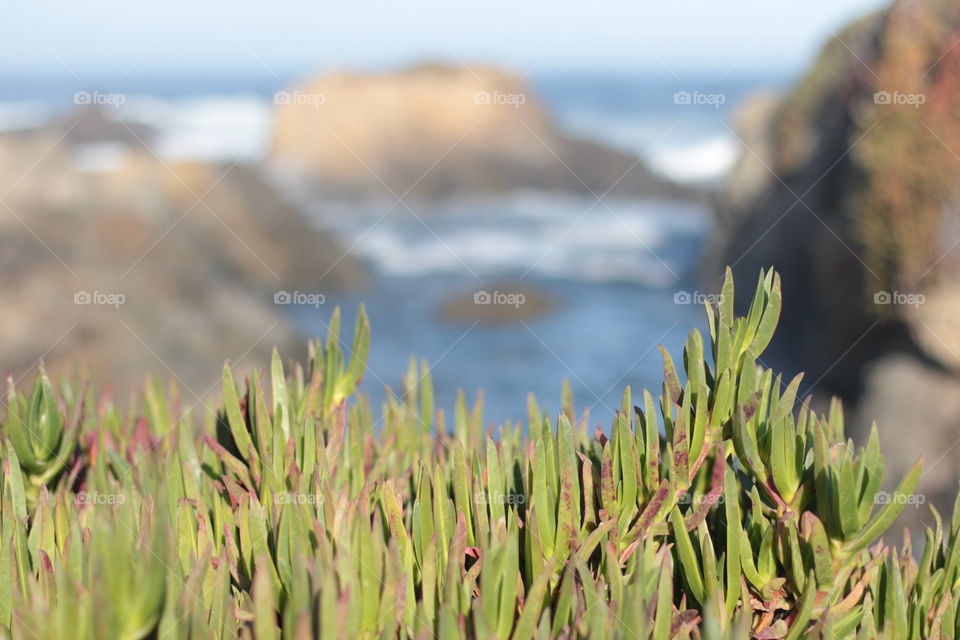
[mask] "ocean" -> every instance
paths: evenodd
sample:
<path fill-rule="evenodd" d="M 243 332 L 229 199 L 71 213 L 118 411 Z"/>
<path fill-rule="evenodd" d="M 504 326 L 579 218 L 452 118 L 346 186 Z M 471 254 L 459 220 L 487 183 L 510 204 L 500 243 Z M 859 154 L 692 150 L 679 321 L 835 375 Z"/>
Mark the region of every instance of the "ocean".
<path fill-rule="evenodd" d="M 525 419 L 528 392 L 553 412 L 558 410 L 562 381 L 570 380 L 578 410 L 590 408 L 592 424 L 608 427 L 625 385 L 658 394 L 661 374 L 660 344 L 678 358 L 689 330 L 706 331 L 702 306 L 698 303 L 697 265 L 713 223 L 706 205 L 655 199 L 610 199 L 598 204 L 594 198 L 524 190 L 500 196 L 466 196 L 416 204 L 414 213 L 400 206 L 384 217 L 385 203 L 320 200 L 277 180 L 278 185 L 315 225 L 335 235 L 370 267 L 371 283 L 363 292 L 327 295 L 320 307 L 289 307 L 295 321 L 306 336 L 323 335 L 334 304 L 343 308 L 345 327 L 350 328 L 359 302 L 365 303 L 374 330 L 365 387 L 376 402 L 383 398 L 385 385 L 398 390 L 411 355 L 426 361 L 431 368 L 438 404 L 451 412 L 459 389 L 471 401 L 482 388 L 487 423 Z M 787 79 L 763 76 L 683 80 L 663 76 L 553 73 L 528 78 L 560 128 L 572 135 L 640 154 L 655 172 L 674 180 L 708 187 L 718 185 L 738 154 L 738 142 L 728 127 L 737 104 L 754 91 L 783 87 Z M 77 91 L 123 96 L 115 115 L 158 128 L 157 153 L 163 158 L 258 164 L 264 156 L 270 136 L 273 93 L 291 85 L 294 77 L 168 76 L 81 83 L 70 78 L 0 77 L 0 131 L 36 125 L 70 108 Z M 451 298 L 490 290 L 505 283 L 519 283 L 552 301 L 553 311 L 518 323 L 491 325 L 445 319 L 438 310 Z M 99 169 L 110 165 L 112 150 L 100 148 L 77 156 L 77 163 Z"/>

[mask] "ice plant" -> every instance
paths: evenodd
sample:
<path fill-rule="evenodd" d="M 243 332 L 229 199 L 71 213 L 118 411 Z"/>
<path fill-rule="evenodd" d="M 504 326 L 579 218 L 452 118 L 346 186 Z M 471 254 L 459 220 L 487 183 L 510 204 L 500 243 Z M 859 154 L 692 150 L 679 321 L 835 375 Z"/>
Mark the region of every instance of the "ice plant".
<path fill-rule="evenodd" d="M 275 352 L 267 374 L 256 372 L 240 383 L 225 365 L 220 406 L 180 414 L 176 393 L 148 383 L 137 405 L 126 412 L 64 384 L 59 394 L 42 373 L 28 399 L 10 387 L 3 437 L 0 503 L 0 634 L 18 638 L 254 637 L 259 638 L 634 638 L 660 640 L 679 638 L 957 638 L 960 634 L 960 508 L 946 525 L 935 511 L 917 558 L 909 537 L 896 549 L 881 540 L 917 486 L 919 466 L 907 473 L 892 494 L 883 494 L 883 465 L 876 431 L 862 449 L 845 439 L 840 403 L 821 416 L 799 397 L 800 377 L 786 382 L 759 363 L 780 315 L 780 280 L 773 271 L 762 274 L 746 317 L 735 317 L 733 282 L 728 273 L 718 308 L 707 307 L 709 340 L 694 330 L 677 362 L 664 350 L 664 382 L 657 394 L 627 390 L 607 429 L 594 429 L 564 388 L 560 413 L 551 415 L 531 397 L 526 420 L 487 429 L 479 401 L 471 407 L 461 395 L 451 413 L 435 407 L 429 367 L 412 363 L 398 394 L 391 393 L 377 411 L 359 389 L 370 339 L 369 324 L 361 308 L 350 349 L 340 339 L 337 313 L 325 342 L 311 344 L 307 366 L 286 365 Z"/>
<path fill-rule="evenodd" d="M 39 378 L 29 398 L 16 390 L 12 376 L 8 378 L 8 390 L 6 399 L 7 415 L 4 425 L 4 434 L 7 440 L 6 460 L 18 463 L 23 470 L 24 496 L 31 506 L 35 506 L 40 487 L 50 482 L 62 472 L 75 444 L 79 417 L 82 411 L 82 402 L 76 404 L 70 424 L 59 406 L 50 380 L 41 367 Z"/>

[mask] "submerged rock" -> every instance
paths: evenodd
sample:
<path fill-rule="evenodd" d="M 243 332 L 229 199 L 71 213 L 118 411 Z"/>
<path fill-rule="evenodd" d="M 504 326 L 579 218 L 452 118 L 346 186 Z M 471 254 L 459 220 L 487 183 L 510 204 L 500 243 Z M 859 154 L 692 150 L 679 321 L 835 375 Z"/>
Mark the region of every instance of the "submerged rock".
<path fill-rule="evenodd" d="M 511 324 L 529 321 L 550 313 L 556 306 L 552 298 L 543 292 L 524 284 L 513 282 L 500 282 L 453 295 L 440 306 L 437 314 L 444 321 L 468 324 L 476 323 L 485 324 Z"/>

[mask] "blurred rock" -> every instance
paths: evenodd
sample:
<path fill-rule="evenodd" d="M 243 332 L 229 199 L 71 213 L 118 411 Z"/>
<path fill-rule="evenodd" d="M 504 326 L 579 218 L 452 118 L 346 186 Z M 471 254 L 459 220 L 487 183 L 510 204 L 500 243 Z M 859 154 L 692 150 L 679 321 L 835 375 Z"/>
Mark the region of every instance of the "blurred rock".
<path fill-rule="evenodd" d="M 772 140 L 769 131 L 769 124 L 781 101 L 781 97 L 772 93 L 759 93 L 749 97 L 737 110 L 733 126 L 744 147 L 750 151 L 740 155 L 730 172 L 722 195 L 724 207 L 723 212 L 734 211 L 750 205 L 770 184 L 771 175 L 767 163 L 773 156 Z"/>
<path fill-rule="evenodd" d="M 442 304 L 438 313 L 442 320 L 466 324 L 478 323 L 483 324 L 513 324 L 535 319 L 551 312 L 555 306 L 553 299 L 545 293 L 527 285 L 515 282 L 500 282 L 454 295 Z"/>
<path fill-rule="evenodd" d="M 364 273 L 327 235 L 314 231 L 246 166 L 220 167 L 191 164 L 164 165 L 149 154 L 129 148 L 119 168 L 102 171 L 77 171 L 73 147 L 55 132 L 40 132 L 0 141 L 0 233 L 0 292 L 6 309 L 0 318 L 0 365 L 16 377 L 33 374 L 38 356 L 55 372 L 78 366 L 122 394 L 140 385 L 148 372 L 181 380 L 188 404 L 214 387 L 224 360 L 233 359 L 242 370 L 265 362 L 274 344 L 288 357 L 301 356 L 306 346 L 274 299 L 276 292 L 294 290 L 322 293 L 362 285 Z"/>
<path fill-rule="evenodd" d="M 126 122 L 116 116 L 115 108 L 92 105 L 83 107 L 66 115 L 53 124 L 51 128 L 64 132 L 65 142 L 73 144 L 92 144 L 116 143 L 137 147 L 144 145 L 153 145 L 158 131 L 147 125 L 136 122 Z"/>
<path fill-rule="evenodd" d="M 912 338 L 925 354 L 929 354 L 941 365 L 955 373 L 960 372 L 960 286 L 953 282 L 942 282 L 929 288 L 915 298 L 916 304 L 906 306 L 904 315 Z"/>
<path fill-rule="evenodd" d="M 957 471 L 960 465 L 960 379 L 931 364 L 905 354 L 892 353 L 877 360 L 865 370 L 865 382 L 858 412 L 852 425 L 855 433 L 868 434 L 872 423 L 876 421 L 881 434 L 881 448 L 886 464 L 886 482 L 888 487 L 901 479 L 920 456 L 924 456 L 923 471 L 915 493 L 937 508 L 948 518 L 957 494 Z M 900 519 L 900 527 L 934 523 L 924 503 L 918 508 L 907 507 Z"/>
<path fill-rule="evenodd" d="M 571 139 L 560 134 L 531 89 L 520 77 L 487 67 L 457 68 L 424 64 L 402 72 L 378 75 L 329 74 L 277 95 L 278 111 L 271 152 L 275 164 L 304 176 L 328 193 L 386 197 L 405 195 L 432 197 L 459 191 L 499 192 L 519 188 L 533 188 L 602 193 L 611 188 L 615 193 L 673 197 L 690 196 L 690 191 L 657 179 L 638 158 L 591 143 Z"/>
<path fill-rule="evenodd" d="M 706 266 L 711 278 L 719 278 L 724 264 L 732 264 L 738 281 L 749 282 L 763 266 L 775 265 L 783 277 L 784 303 L 781 327 L 767 362 L 807 372 L 818 393 L 837 393 L 854 405 L 853 436 L 863 439 L 871 419 L 877 419 L 892 467 L 905 470 L 921 452 L 933 461 L 960 440 L 960 405 L 955 401 L 960 360 L 960 193 L 955 186 L 960 167 L 960 50 L 954 46 L 960 32 L 960 4 L 946 0 L 898 0 L 888 9 L 857 21 L 828 43 L 806 76 L 774 107 L 753 105 L 745 114 L 741 136 L 748 148 L 717 205 L 720 228 Z M 932 495 L 946 495 L 956 491 L 957 465 L 942 463 L 924 481 Z"/>

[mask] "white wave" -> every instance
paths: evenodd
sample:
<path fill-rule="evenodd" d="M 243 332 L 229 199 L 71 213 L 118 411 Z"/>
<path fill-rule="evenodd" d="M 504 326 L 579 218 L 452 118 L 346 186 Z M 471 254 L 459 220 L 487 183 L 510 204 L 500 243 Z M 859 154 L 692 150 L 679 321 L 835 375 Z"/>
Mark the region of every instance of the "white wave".
<path fill-rule="evenodd" d="M 565 114 L 561 121 L 562 126 L 575 135 L 597 140 L 615 148 L 640 155 L 648 166 L 659 175 L 676 182 L 690 184 L 716 182 L 723 178 L 732 167 L 739 153 L 739 146 L 735 138 L 722 125 L 722 116 L 687 115 L 677 112 L 662 112 L 626 115 L 617 115 L 600 112 L 581 111 Z"/>
<path fill-rule="evenodd" d="M 50 107 L 42 102 L 36 101 L 20 101 L 0 103 L 0 131 L 15 131 L 39 127 L 48 122 L 53 113 Z"/>
<path fill-rule="evenodd" d="M 691 183 L 701 183 L 719 180 L 731 169 L 737 158 L 741 148 L 734 137 L 726 135 L 717 135 L 702 141 L 683 146 L 667 146 L 651 151 L 649 158 L 651 169 L 676 182 Z"/>
<path fill-rule="evenodd" d="M 74 146 L 71 152 L 72 167 L 77 171 L 88 173 L 98 173 L 115 171 L 121 169 L 130 158 L 132 154 L 126 145 L 118 143 L 93 143 Z"/>
<path fill-rule="evenodd" d="M 369 260 L 375 269 L 387 275 L 408 277 L 432 274 L 503 275 L 529 275 L 577 281 L 615 281 L 639 283 L 656 287 L 672 285 L 691 258 L 677 253 L 677 240 L 698 238 L 706 231 L 708 215 L 693 205 L 653 201 L 616 201 L 599 205 L 592 199 L 527 191 L 498 198 L 455 199 L 441 204 L 414 207 L 416 215 L 401 207 L 381 218 L 382 208 L 358 209 L 357 204 L 319 205 L 314 210 L 326 209 L 319 224 L 335 232 L 353 252 Z"/>
<path fill-rule="evenodd" d="M 157 130 L 156 151 L 160 157 L 170 160 L 191 160 L 215 162 L 231 162 L 235 161 L 256 162 L 262 159 L 268 146 L 273 117 L 271 106 L 266 100 L 252 95 L 214 96 L 174 100 L 164 100 L 143 96 L 132 96 L 118 112 L 119 117 L 149 125 Z"/>
<path fill-rule="evenodd" d="M 207 96 L 179 99 L 164 99 L 143 95 L 131 95 L 115 108 L 103 109 L 102 114 L 109 119 L 146 125 L 155 130 L 154 148 L 159 156 L 168 160 L 191 160 L 215 162 L 249 161 L 258 162 L 262 159 L 268 146 L 273 120 L 273 109 L 269 101 L 253 95 Z M 42 101 L 21 101 L 17 102 L 0 102 L 0 132 L 35 128 L 50 124 L 54 118 L 65 114 L 62 108 Z M 103 150 L 86 149 L 78 152 L 80 157 L 89 157 L 89 153 L 107 153 Z"/>

